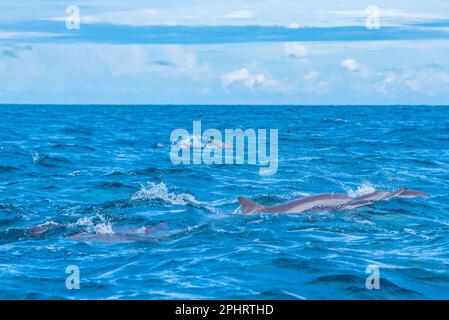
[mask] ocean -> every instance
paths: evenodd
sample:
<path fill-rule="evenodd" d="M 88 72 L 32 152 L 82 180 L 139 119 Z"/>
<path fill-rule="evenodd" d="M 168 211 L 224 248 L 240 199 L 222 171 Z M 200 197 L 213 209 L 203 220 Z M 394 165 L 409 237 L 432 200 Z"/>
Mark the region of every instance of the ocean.
<path fill-rule="evenodd" d="M 449 299 L 449 107 L 415 106 L 94 106 L 1 105 L 0 136 L 0 299 Z M 193 121 L 201 121 L 203 128 L 231 129 L 278 129 L 279 164 L 275 175 L 260 176 L 258 164 L 173 164 L 170 157 L 172 131 L 180 127 L 191 131 Z M 378 190 L 393 190 L 406 187 L 428 193 L 431 198 L 395 199 L 352 210 L 313 212 L 301 214 L 262 214 L 244 215 L 239 208 L 238 196 L 246 196 L 264 205 L 275 205 L 299 196 L 337 192 L 355 196 Z M 79 270 L 79 290 L 68 287 L 69 265 Z M 373 267 L 379 270 L 379 288 L 367 289 L 366 282 Z"/>

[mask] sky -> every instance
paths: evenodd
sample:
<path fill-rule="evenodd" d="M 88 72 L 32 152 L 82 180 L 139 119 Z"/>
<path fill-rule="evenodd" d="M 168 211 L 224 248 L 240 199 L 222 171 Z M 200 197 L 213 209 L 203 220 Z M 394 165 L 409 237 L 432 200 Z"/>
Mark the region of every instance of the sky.
<path fill-rule="evenodd" d="M 319 0 L 298 1 L 288 0 L 206 1 L 202 0 L 128 1 L 53 1 L 18 0 L 0 3 L 0 103 L 67 104 L 243 104 L 342 105 L 418 104 L 449 105 L 449 0 L 343 1 Z"/>

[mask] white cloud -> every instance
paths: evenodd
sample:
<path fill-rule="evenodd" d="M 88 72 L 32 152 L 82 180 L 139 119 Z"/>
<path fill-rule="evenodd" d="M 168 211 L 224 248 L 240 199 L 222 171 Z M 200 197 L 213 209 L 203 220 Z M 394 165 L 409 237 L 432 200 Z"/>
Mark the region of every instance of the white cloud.
<path fill-rule="evenodd" d="M 390 21 L 396 24 L 405 24 L 409 22 L 434 20 L 447 18 L 449 4 L 442 0 L 431 0 L 431 4 L 424 6 L 417 1 L 402 0 L 398 3 L 392 4 L 385 0 L 362 3 L 352 0 L 347 3 L 335 4 L 327 3 L 323 4 L 319 1 L 266 1 L 248 0 L 242 6 L 242 1 L 233 0 L 216 2 L 203 0 L 189 2 L 177 0 L 173 1 L 151 1 L 134 0 L 126 2 L 108 1 L 72 1 L 80 4 L 82 24 L 86 16 L 102 19 L 109 15 L 115 20 L 117 24 L 121 21 L 135 25 L 140 22 L 144 25 L 170 25 L 174 24 L 203 25 L 214 25 L 223 24 L 223 19 L 228 19 L 227 24 L 232 25 L 250 24 L 254 25 L 287 26 L 290 22 L 294 27 L 298 22 L 304 27 L 314 27 L 347 26 L 351 25 L 364 26 L 364 21 L 367 17 L 365 10 L 367 4 L 377 4 L 381 10 L 381 20 L 382 26 Z M 50 0 L 39 6 L 35 6 L 29 10 L 23 10 L 23 2 L 29 3 L 34 2 L 29 0 L 20 0 L 2 9 L 3 17 L 14 15 L 17 21 L 21 21 L 54 17 L 64 16 L 64 6 L 49 5 Z M 125 12 L 121 15 L 128 17 L 118 17 L 120 11 Z M 141 13 L 139 9 L 145 9 Z M 157 16 L 152 14 L 158 12 Z"/>
<path fill-rule="evenodd" d="M 254 16 L 253 12 L 246 10 L 239 10 L 241 11 L 236 11 L 229 14 L 225 16 L 225 18 L 232 19 L 248 19 L 253 17 Z"/>
<path fill-rule="evenodd" d="M 210 73 L 208 65 L 200 62 L 198 56 L 194 50 L 178 45 L 171 45 L 154 48 L 137 45 L 129 45 L 127 46 L 104 46 L 109 50 L 99 50 L 93 47 L 92 57 L 94 56 L 107 66 L 112 76 L 135 75 L 143 75 L 145 74 L 164 77 L 186 77 L 191 80 L 204 80 Z M 124 59 L 125 55 L 128 59 Z"/>
<path fill-rule="evenodd" d="M 441 19 L 445 19 L 445 17 L 439 14 L 422 12 L 411 12 L 402 10 L 390 9 L 385 9 L 382 7 L 380 7 L 380 16 L 379 16 L 381 24 L 382 25 L 394 26 L 406 24 L 412 22 L 420 22 L 431 21 Z M 333 19 L 340 19 L 351 23 L 357 23 L 362 21 L 368 18 L 367 10 L 335 10 L 326 12 L 335 18 Z"/>
<path fill-rule="evenodd" d="M 443 94 L 449 90 L 449 73 L 444 67 L 435 64 L 431 64 L 420 68 L 399 68 L 393 71 L 380 72 L 381 80 L 373 85 L 376 91 L 385 95 L 391 95 L 400 92 L 409 94 L 411 92 L 426 96 L 433 96 L 437 94 Z"/>
<path fill-rule="evenodd" d="M 314 71 L 310 71 L 304 75 L 304 80 L 308 81 L 312 81 L 317 80 L 319 79 L 321 75 L 320 72 Z"/>
<path fill-rule="evenodd" d="M 381 17 L 390 18 L 401 18 L 414 20 L 423 19 L 440 19 L 445 18 L 441 15 L 432 13 L 416 12 L 409 12 L 401 10 L 396 10 L 384 9 L 380 8 Z M 336 10 L 332 11 L 328 11 L 329 14 L 341 17 L 354 18 L 366 18 L 367 14 L 366 10 Z"/>
<path fill-rule="evenodd" d="M 296 58 L 302 58 L 307 56 L 307 47 L 299 42 L 288 42 L 284 43 L 284 49 L 286 54 L 291 57 Z"/>
<path fill-rule="evenodd" d="M 384 94 L 389 94 L 391 88 L 398 84 L 401 80 L 395 73 L 389 73 L 384 76 L 384 77 L 381 82 L 374 85 L 375 88 L 377 92 Z"/>
<path fill-rule="evenodd" d="M 43 32 L 16 32 L 0 31 L 0 40 L 10 40 L 35 38 L 46 37 L 57 37 L 62 35 L 62 34 Z"/>
<path fill-rule="evenodd" d="M 350 71 L 356 71 L 361 69 L 361 67 L 360 63 L 353 59 L 349 59 L 351 58 L 343 60 L 342 59 L 341 64 L 340 62 L 341 66 L 349 70 Z"/>
<path fill-rule="evenodd" d="M 287 26 L 288 29 L 298 29 L 300 28 L 300 24 L 293 22 L 294 23 L 289 23 Z"/>
<path fill-rule="evenodd" d="M 252 90 L 257 86 L 264 87 L 277 87 L 277 82 L 273 80 L 269 79 L 263 74 L 259 73 L 260 74 L 253 74 L 247 68 L 242 68 L 237 70 L 224 74 L 221 78 L 223 85 L 226 87 L 230 86 L 232 83 L 239 82 L 243 83 L 246 87 Z"/>
<path fill-rule="evenodd" d="M 96 13 L 88 14 L 83 14 L 84 11 L 81 11 L 80 20 L 81 24 L 100 23 L 104 23 L 118 25 L 141 26 L 147 26 L 162 25 L 166 26 L 187 25 L 214 25 L 226 23 L 239 23 L 239 20 L 246 25 L 248 19 L 254 18 L 254 12 L 247 10 L 239 10 L 226 13 L 201 10 L 190 10 L 187 8 L 180 8 L 180 11 L 176 12 L 165 10 L 148 9 L 112 11 L 100 11 Z M 56 21 L 65 21 L 67 16 L 58 16 L 49 20 Z"/>
<path fill-rule="evenodd" d="M 158 11 L 150 9 L 141 9 L 143 10 L 124 11 L 110 12 L 106 12 L 93 16 L 89 16 L 85 18 L 95 21 L 99 21 L 105 23 L 118 24 L 135 26 L 144 25 L 150 25 L 155 23 L 155 18 L 158 14 Z"/>
<path fill-rule="evenodd" d="M 160 20 L 158 17 L 159 13 L 157 10 L 149 9 L 143 9 L 139 10 L 110 11 L 108 11 L 90 15 L 80 15 L 80 24 L 99 23 L 105 23 L 117 25 L 141 26 L 158 24 Z M 56 21 L 64 21 L 68 18 L 64 16 L 60 17 L 57 17 L 49 20 Z"/>
<path fill-rule="evenodd" d="M 434 95 L 439 92 L 446 92 L 449 87 L 449 73 L 442 68 L 437 67 L 433 66 L 426 66 L 426 67 L 412 75 L 405 80 L 407 87 L 416 92 L 430 96 Z"/>
<path fill-rule="evenodd" d="M 207 89 L 215 93 L 214 87 L 220 89 L 219 75 L 212 73 L 207 63 L 203 63 L 195 50 L 181 46 L 163 46 L 92 44 L 68 44 L 63 46 L 55 44 L 35 44 L 32 50 L 22 50 L 15 59 L 0 58 L 0 94 L 3 100 L 26 101 L 33 103 L 44 101 L 55 101 L 64 102 L 79 100 L 88 103 L 103 100 L 127 102 L 142 99 L 149 101 L 159 101 L 164 98 L 167 103 L 176 99 L 179 103 L 192 97 L 199 97 L 198 91 L 202 88 L 203 99 Z M 153 63 L 162 60 L 162 64 Z"/>
<path fill-rule="evenodd" d="M 326 75 L 326 79 L 324 79 L 319 71 L 311 70 L 302 76 L 301 89 L 304 92 L 315 96 L 319 96 L 328 93 L 329 89 L 329 79 L 334 76 Z"/>

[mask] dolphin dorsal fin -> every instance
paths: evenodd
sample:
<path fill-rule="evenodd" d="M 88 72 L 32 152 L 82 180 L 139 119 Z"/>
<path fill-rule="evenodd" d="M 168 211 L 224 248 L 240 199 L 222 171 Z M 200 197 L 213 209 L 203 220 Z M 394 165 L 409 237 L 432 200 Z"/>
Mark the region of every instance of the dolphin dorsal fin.
<path fill-rule="evenodd" d="M 238 199 L 243 210 L 243 213 L 246 214 L 256 213 L 259 210 L 265 208 L 265 207 L 250 199 L 242 196 L 241 195 Z"/>

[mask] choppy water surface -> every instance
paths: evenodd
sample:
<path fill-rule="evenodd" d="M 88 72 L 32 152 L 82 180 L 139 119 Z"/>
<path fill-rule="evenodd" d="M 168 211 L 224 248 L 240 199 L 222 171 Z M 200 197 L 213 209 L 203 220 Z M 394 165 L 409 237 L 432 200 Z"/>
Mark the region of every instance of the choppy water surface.
<path fill-rule="evenodd" d="M 163 299 L 194 298 L 317 299 L 321 298 L 364 299 L 398 298 L 403 299 L 449 298 L 449 107 L 276 107 L 112 106 L 1 106 L 0 135 L 0 298 L 90 298 Z M 256 165 L 173 165 L 169 158 L 171 130 L 178 128 L 192 130 L 192 120 L 201 120 L 204 128 L 279 128 L 279 170 L 275 176 L 260 177 Z M 300 195 L 331 192 L 355 194 L 375 189 L 391 190 L 404 186 L 432 194 L 431 199 L 396 199 L 351 211 L 290 215 L 242 215 L 236 196 L 244 195 L 266 204 L 276 204 Z M 381 272 L 381 290 L 367 290 L 365 285 L 367 265 L 379 265 Z M 67 290 L 65 284 L 67 265 L 78 265 L 81 271 L 81 290 Z M 92 235 L 92 242 L 72 238 L 81 231 Z M 114 234 L 128 234 L 125 239 Z"/>

